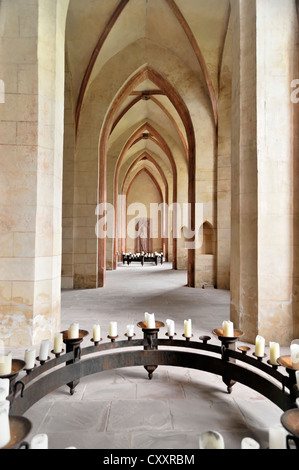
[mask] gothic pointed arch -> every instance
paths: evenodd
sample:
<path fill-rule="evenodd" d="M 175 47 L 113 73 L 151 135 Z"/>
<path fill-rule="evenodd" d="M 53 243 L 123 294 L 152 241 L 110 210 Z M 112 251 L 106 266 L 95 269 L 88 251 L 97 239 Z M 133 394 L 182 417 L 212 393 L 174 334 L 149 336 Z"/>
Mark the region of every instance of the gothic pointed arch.
<path fill-rule="evenodd" d="M 194 232 L 195 228 L 195 182 L 196 166 L 195 143 L 195 134 L 191 117 L 188 108 L 180 96 L 175 89 L 167 79 L 149 65 L 145 65 L 138 70 L 134 75 L 130 77 L 117 94 L 107 113 L 100 133 L 99 150 L 99 201 L 103 202 L 106 201 L 107 193 L 106 173 L 107 169 L 107 156 L 109 137 L 120 106 L 128 95 L 133 92 L 136 87 L 146 80 L 150 80 L 166 95 L 177 111 L 184 125 L 187 137 L 188 151 L 188 199 L 191 206 L 190 230 Z M 100 278 L 100 284 L 105 285 L 106 265 L 106 239 L 100 239 L 98 250 L 98 274 Z M 188 284 L 190 287 L 195 285 L 194 271 L 195 259 L 195 250 L 189 250 L 188 269 Z M 176 241 L 174 238 L 174 252 L 176 252 Z M 155 132 L 149 124 L 147 128 Z M 127 147 L 133 143 L 131 141 L 125 145 Z M 163 144 L 163 139 L 158 139 L 159 142 Z M 176 187 L 176 182 L 174 185 L 174 192 Z M 175 256 L 174 263 L 175 268 L 176 258 Z M 168 145 L 164 145 L 166 150 Z"/>

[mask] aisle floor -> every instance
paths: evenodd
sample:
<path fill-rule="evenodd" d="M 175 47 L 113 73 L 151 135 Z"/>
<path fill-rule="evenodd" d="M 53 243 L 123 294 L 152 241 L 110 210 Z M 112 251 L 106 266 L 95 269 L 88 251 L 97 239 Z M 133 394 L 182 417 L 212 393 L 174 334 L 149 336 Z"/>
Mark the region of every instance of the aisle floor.
<path fill-rule="evenodd" d="M 140 366 L 98 373 L 81 379 L 72 397 L 69 392 L 69 388 L 64 386 L 43 398 L 24 414 L 34 424 L 28 441 L 37 433 L 47 433 L 49 440 L 49 449 L 63 449 L 73 446 L 79 449 L 198 449 L 200 433 L 215 429 L 223 435 L 226 449 L 240 449 L 242 438 L 251 437 L 260 443 L 261 448 L 267 448 L 269 427 L 280 426 L 281 410 L 267 399 L 254 391 L 238 383 L 234 385 L 232 394 L 228 394 L 221 377 L 206 372 L 177 367 L 159 366 L 150 381 L 144 368 Z M 177 338 L 181 338 L 184 331 L 184 320 L 191 318 L 195 342 L 202 335 L 210 335 L 212 343 L 219 344 L 218 338 L 212 334 L 212 330 L 221 326 L 223 321 L 229 319 L 230 301 L 230 292 L 216 289 L 191 289 L 186 286 L 186 271 L 172 271 L 170 263 L 156 266 L 148 264 L 143 267 L 134 264 L 127 266 L 120 265 L 116 271 L 107 273 L 107 285 L 104 289 L 62 292 L 62 330 L 67 329 L 72 322 L 79 322 L 80 328 L 92 332 L 93 324 L 100 323 L 103 341 L 111 341 L 107 338 L 110 321 L 117 321 L 119 339 L 125 339 L 126 325 L 134 323 L 136 338 L 143 338 L 142 330 L 136 326 L 144 317 L 145 312 L 154 313 L 157 320 L 164 322 L 169 318 L 175 321 Z M 91 345 L 92 334 L 84 339 L 82 347 Z M 167 330 L 162 328 L 159 336 L 164 337 Z"/>

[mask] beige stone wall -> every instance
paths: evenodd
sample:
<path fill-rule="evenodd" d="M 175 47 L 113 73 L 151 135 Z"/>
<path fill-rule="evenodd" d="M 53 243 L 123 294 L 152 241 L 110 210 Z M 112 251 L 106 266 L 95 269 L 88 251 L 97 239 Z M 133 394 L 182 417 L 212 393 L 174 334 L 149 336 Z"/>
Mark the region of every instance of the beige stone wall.
<path fill-rule="evenodd" d="M 197 267 L 197 273 L 198 287 L 216 287 L 217 283 L 217 277 L 216 264 L 217 256 L 216 258 L 217 248 L 217 240 L 216 231 L 209 222 L 204 222 L 201 228 L 200 227 L 201 246 L 198 250 L 197 259 L 198 260 Z"/>
<path fill-rule="evenodd" d="M 202 109 L 200 118 L 198 122 L 199 128 L 195 130 L 199 140 L 197 145 L 196 156 L 197 160 L 196 165 L 196 202 L 202 205 L 202 211 L 198 211 L 202 216 L 202 220 L 197 219 L 197 233 L 199 233 L 203 222 L 207 222 L 212 226 L 216 237 L 217 229 L 217 167 L 216 150 L 217 152 L 215 129 L 212 119 L 207 110 Z M 204 273 L 206 272 L 206 259 L 202 257 L 202 247 L 199 247 L 196 251 L 195 274 L 195 287 L 201 287 L 205 282 L 206 277 Z"/>
<path fill-rule="evenodd" d="M 93 135 L 98 135 L 98 130 L 92 127 L 96 121 L 91 119 L 89 124 L 78 132 L 75 161 L 74 178 L 74 206 L 73 210 L 74 224 L 73 232 L 74 240 L 74 288 L 97 288 L 97 256 L 98 242 L 95 229 L 97 222 L 96 210 L 98 201 L 98 147 L 97 143 L 91 144 L 94 140 Z M 82 158 L 78 158 L 78 154 L 82 154 Z"/>
<path fill-rule="evenodd" d="M 2 175 L 1 187 L 4 195 L 1 204 L 1 259 L 0 278 L 2 297 L 0 309 L 1 331 L 0 335 L 7 346 L 18 346 L 39 343 L 41 339 L 50 338 L 58 330 L 60 319 L 61 220 L 63 116 L 64 104 L 64 30 L 68 2 L 44 1 L 22 2 L 13 0 L 1 2 L 1 30 L 2 38 L 0 48 L 1 73 L 6 87 L 5 104 L 1 105 L 0 140 L 0 152 Z"/>
<path fill-rule="evenodd" d="M 257 5 L 257 97 L 258 105 L 257 128 L 258 156 L 258 201 L 259 223 L 258 246 L 259 302 L 259 330 L 266 338 L 273 338 L 286 344 L 296 337 L 298 330 L 294 323 L 296 305 L 293 304 L 293 286 L 294 264 L 297 241 L 293 236 L 294 228 L 298 223 L 297 215 L 294 209 L 294 188 L 297 184 L 293 171 L 295 162 L 298 158 L 298 146 L 292 146 L 293 132 L 298 133 L 293 126 L 294 113 L 299 113 L 290 100 L 290 85 L 293 78 L 298 76 L 298 25 L 294 1 L 287 0 L 282 3 L 276 0 L 270 2 L 258 0 Z"/>
<path fill-rule="evenodd" d="M 293 206 L 293 168 L 298 155 L 298 147 L 292 146 L 294 129 L 293 124 L 295 111 L 290 98 L 290 83 L 298 73 L 298 27 L 294 2 L 264 1 L 252 2 L 245 0 L 233 3 L 233 58 L 234 62 L 233 85 L 232 189 L 232 247 L 231 270 L 231 318 L 245 333 L 248 340 L 254 342 L 258 332 L 268 340 L 287 344 L 297 335 L 294 321 L 295 315 L 292 291 L 295 247 L 292 233 L 297 224 Z"/>
<path fill-rule="evenodd" d="M 35 303 L 36 307 L 34 325 L 36 341 L 40 341 L 44 336 L 51 337 L 60 327 L 60 318 L 62 231 L 61 227 L 62 211 L 62 191 L 64 116 L 65 37 L 65 26 L 67 10 L 69 1 L 52 2 L 48 1 L 39 2 L 39 39 L 38 43 L 39 85 L 39 108 L 38 131 L 39 159 L 37 186 L 37 214 L 35 255 L 37 259 L 36 266 L 40 271 L 41 281 L 36 285 L 35 294 Z"/>
<path fill-rule="evenodd" d="M 35 269 L 36 180 L 37 164 L 38 159 L 36 122 L 38 114 L 38 70 L 36 60 L 36 42 L 38 35 L 37 23 L 38 13 L 37 4 L 32 4 L 27 11 L 27 5 L 20 6 L 18 1 L 1 2 L 1 43 L 0 47 L 1 77 L 5 86 L 5 103 L 1 105 L 0 141 L 1 179 L 0 271 L 1 298 L 0 315 L 1 324 L 0 337 L 8 345 L 15 341 L 19 345 L 23 339 L 30 344 L 33 334 L 33 316 Z M 30 27 L 29 16 L 34 20 Z M 23 122 L 26 117 L 29 122 Z"/>

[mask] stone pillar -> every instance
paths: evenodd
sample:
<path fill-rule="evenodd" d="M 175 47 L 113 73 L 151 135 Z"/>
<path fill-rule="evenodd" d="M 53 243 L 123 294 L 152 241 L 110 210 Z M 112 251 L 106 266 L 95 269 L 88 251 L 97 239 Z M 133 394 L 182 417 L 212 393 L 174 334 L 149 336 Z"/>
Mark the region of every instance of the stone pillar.
<path fill-rule="evenodd" d="M 231 318 L 235 325 L 246 332 L 246 337 L 252 341 L 258 330 L 258 293 L 257 270 L 257 154 L 256 131 L 256 37 L 255 20 L 256 16 L 255 1 L 249 0 L 232 0 L 232 41 L 233 47 L 232 52 L 233 66 L 232 89 L 232 193 L 231 216 L 232 223 L 231 242 Z"/>
<path fill-rule="evenodd" d="M 232 58 L 231 56 L 232 44 L 231 23 L 229 22 L 222 59 L 220 78 L 218 106 L 218 145 L 217 168 L 217 266 L 217 288 L 226 290 L 230 289 L 231 229 L 231 124 L 232 86 L 231 82 Z"/>
<path fill-rule="evenodd" d="M 11 0 L 1 2 L 0 25 L 2 38 L 0 48 L 1 78 L 6 86 L 5 103 L 1 105 L 0 138 L 1 181 L 0 260 L 0 339 L 9 347 L 37 344 L 44 338 L 50 339 L 60 326 L 61 214 L 64 93 L 64 46 L 65 24 L 68 1 L 38 0 L 24 1 Z"/>
<path fill-rule="evenodd" d="M 78 187 L 76 193 L 74 186 L 75 162 L 75 125 L 74 110 L 72 98 L 71 73 L 68 66 L 67 54 L 66 57 L 65 101 L 64 120 L 64 133 L 63 178 L 63 191 L 62 238 L 62 289 L 72 289 L 74 285 L 74 204 L 76 200 L 78 192 Z"/>
<path fill-rule="evenodd" d="M 293 167 L 294 163 L 293 130 L 293 112 L 290 85 L 296 70 L 296 36 L 298 32 L 294 0 L 234 0 L 232 4 L 233 42 L 232 159 L 232 207 L 231 320 L 246 333 L 245 339 L 254 343 L 256 334 L 261 334 L 268 341 L 276 341 L 287 346 L 294 337 L 294 311 L 292 303 L 294 242 L 292 236 L 295 217 L 293 210 Z"/>

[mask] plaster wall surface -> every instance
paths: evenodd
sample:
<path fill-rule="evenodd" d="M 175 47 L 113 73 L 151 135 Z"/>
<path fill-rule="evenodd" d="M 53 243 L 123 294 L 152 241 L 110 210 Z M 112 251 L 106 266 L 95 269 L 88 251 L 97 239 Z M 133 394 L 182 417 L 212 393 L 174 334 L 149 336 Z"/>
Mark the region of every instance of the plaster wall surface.
<path fill-rule="evenodd" d="M 14 1 L 1 2 L 1 50 L 0 55 L 1 71 L 6 87 L 5 103 L 1 107 L 0 153 L 2 176 L 1 190 L 4 196 L 1 202 L 1 266 L 0 271 L 2 299 L 0 308 L 1 326 L 1 337 L 7 346 L 37 342 L 52 335 L 60 322 L 61 217 L 63 117 L 64 103 L 64 30 L 68 1 L 56 2 L 22 2 Z"/>

